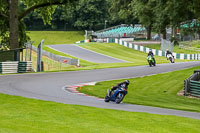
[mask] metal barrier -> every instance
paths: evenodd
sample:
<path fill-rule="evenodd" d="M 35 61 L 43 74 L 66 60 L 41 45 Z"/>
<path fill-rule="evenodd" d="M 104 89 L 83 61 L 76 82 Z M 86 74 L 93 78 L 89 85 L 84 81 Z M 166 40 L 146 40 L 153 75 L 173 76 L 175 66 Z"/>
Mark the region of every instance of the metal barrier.
<path fill-rule="evenodd" d="M 0 73 L 19 73 L 32 72 L 32 61 L 23 62 L 13 61 L 11 62 L 0 62 Z"/>
<path fill-rule="evenodd" d="M 79 66 L 79 59 L 74 59 L 62 56 L 58 55 L 56 55 L 47 51 L 43 50 L 42 51 L 42 55 L 45 56 L 46 56 L 51 59 L 59 62 L 71 65 Z M 36 47 L 32 46 L 32 50 L 36 52 L 38 51 Z"/>
<path fill-rule="evenodd" d="M 195 70 L 193 75 L 192 75 L 187 79 L 184 81 L 184 95 L 186 96 L 190 95 L 193 96 L 200 97 L 200 70 Z"/>

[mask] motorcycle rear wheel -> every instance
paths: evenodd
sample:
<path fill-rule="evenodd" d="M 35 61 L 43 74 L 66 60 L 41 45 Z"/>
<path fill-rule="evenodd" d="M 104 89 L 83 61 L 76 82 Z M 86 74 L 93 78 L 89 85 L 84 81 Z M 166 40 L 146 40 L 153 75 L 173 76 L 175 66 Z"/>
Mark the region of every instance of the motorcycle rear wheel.
<path fill-rule="evenodd" d="M 169 57 L 170 62 L 173 63 L 172 58 L 173 57 Z"/>

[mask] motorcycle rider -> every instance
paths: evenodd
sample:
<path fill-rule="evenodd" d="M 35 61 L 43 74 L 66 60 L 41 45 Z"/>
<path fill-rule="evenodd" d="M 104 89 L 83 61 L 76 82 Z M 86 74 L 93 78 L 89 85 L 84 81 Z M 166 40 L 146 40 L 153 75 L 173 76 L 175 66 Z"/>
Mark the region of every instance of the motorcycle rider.
<path fill-rule="evenodd" d="M 166 58 L 168 54 L 171 54 L 174 59 L 173 53 L 172 55 L 172 52 L 167 49 L 166 52 Z"/>
<path fill-rule="evenodd" d="M 117 85 L 112 87 L 110 92 L 109 95 L 111 95 L 111 93 L 119 87 L 120 87 L 120 86 L 125 88 L 127 91 L 128 88 L 129 82 L 130 84 L 129 80 L 125 80 L 125 81 L 117 84 Z"/>
<path fill-rule="evenodd" d="M 155 63 L 156 63 L 153 52 L 151 51 L 153 50 L 149 50 L 149 52 L 147 56 L 148 58 L 148 56 L 152 56 L 153 59 Z"/>

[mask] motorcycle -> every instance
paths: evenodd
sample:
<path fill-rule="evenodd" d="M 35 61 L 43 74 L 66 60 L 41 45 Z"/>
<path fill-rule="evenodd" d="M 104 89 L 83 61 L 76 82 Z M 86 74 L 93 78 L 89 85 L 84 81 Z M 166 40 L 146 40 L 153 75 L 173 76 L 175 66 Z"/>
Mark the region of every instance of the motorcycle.
<path fill-rule="evenodd" d="M 127 93 L 127 89 L 125 89 L 125 88 L 121 86 L 122 87 L 119 87 L 110 94 L 110 90 L 108 88 L 107 93 L 105 97 L 104 100 L 106 102 L 112 101 L 117 103 L 118 104 L 121 102 Z"/>
<path fill-rule="evenodd" d="M 167 60 L 170 60 L 171 63 L 175 63 L 175 62 L 174 58 L 172 54 L 167 54 Z"/>
<path fill-rule="evenodd" d="M 157 66 L 156 65 L 155 61 L 151 55 L 149 55 L 148 57 L 147 55 L 147 60 L 149 64 L 150 68 L 153 64 L 153 66 Z"/>

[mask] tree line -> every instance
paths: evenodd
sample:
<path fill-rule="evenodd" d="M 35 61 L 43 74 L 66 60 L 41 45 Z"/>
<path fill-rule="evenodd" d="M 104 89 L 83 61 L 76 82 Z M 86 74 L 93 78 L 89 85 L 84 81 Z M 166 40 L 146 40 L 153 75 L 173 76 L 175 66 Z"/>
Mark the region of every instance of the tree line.
<path fill-rule="evenodd" d="M 180 27 L 183 22 L 190 24 L 193 20 L 200 20 L 200 1 L 198 0 L 129 0 L 38 0 L 0 0 L 0 38 L 1 42 L 0 45 L 8 47 L 12 49 L 16 48 L 23 47 L 24 42 L 27 42 L 30 38 L 26 34 L 26 30 L 95 30 L 99 30 L 104 28 L 105 22 L 110 26 L 112 26 L 124 23 L 127 24 L 135 24 L 140 23 L 146 28 L 147 32 L 147 38 L 151 40 L 151 34 L 152 30 L 155 32 L 162 34 L 164 39 L 166 36 L 166 27 L 172 27 L 174 35 L 176 33 L 176 29 L 179 28 L 181 32 L 185 33 L 192 32 L 199 32 L 199 25 L 185 29 Z"/>

